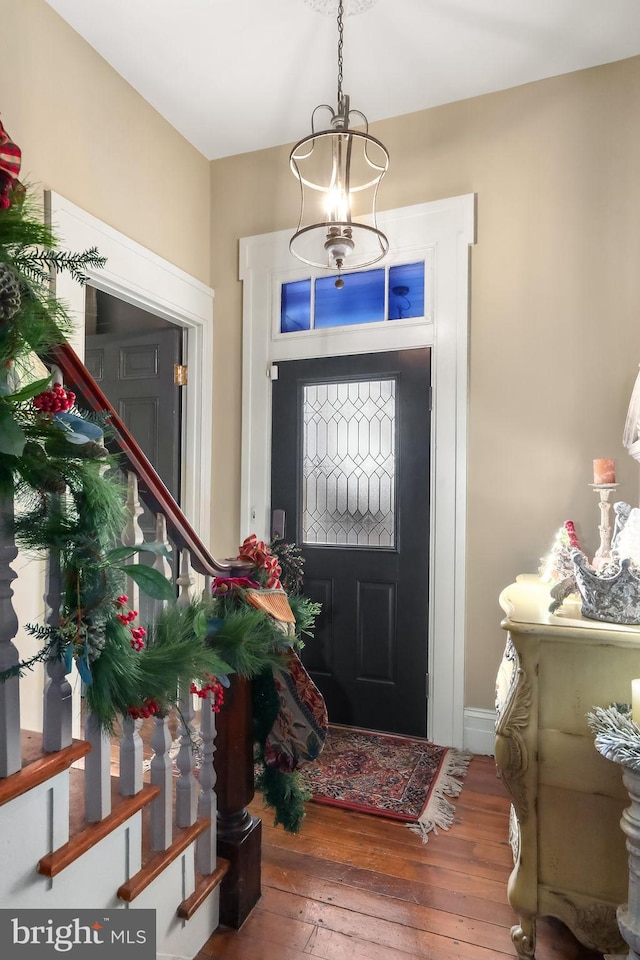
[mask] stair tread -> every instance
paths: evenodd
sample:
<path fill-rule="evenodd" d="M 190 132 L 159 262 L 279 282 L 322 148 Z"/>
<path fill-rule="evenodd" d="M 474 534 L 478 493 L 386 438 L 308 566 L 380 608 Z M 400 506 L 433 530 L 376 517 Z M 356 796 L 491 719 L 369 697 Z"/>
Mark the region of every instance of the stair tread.
<path fill-rule="evenodd" d="M 124 797 L 112 791 L 112 812 L 101 821 L 87 825 L 70 837 L 69 841 L 56 850 L 48 854 L 39 861 L 38 872 L 52 878 L 72 863 L 154 799 L 160 792 L 159 787 L 145 784 L 140 792 L 131 797 Z"/>
<path fill-rule="evenodd" d="M 127 902 L 131 902 L 157 878 L 169 864 L 179 856 L 194 840 L 210 826 L 210 819 L 201 819 L 189 827 L 175 829 L 173 842 L 166 850 L 153 853 L 140 870 L 117 890 L 117 897 Z"/>
<path fill-rule="evenodd" d="M 219 886 L 230 867 L 230 862 L 223 858 L 217 858 L 216 869 L 212 874 L 205 875 L 197 874 L 195 888 L 194 892 L 180 904 L 177 910 L 177 915 L 180 919 L 189 920 L 204 902 L 213 890 Z"/>
<path fill-rule="evenodd" d="M 21 748 L 23 760 L 23 768 L 11 775 L 0 780 L 0 805 L 9 802 L 71 767 L 74 762 L 87 754 L 90 750 L 90 744 L 83 740 L 73 740 L 70 746 L 52 753 L 45 753 L 42 748 L 42 734 L 21 729 Z"/>

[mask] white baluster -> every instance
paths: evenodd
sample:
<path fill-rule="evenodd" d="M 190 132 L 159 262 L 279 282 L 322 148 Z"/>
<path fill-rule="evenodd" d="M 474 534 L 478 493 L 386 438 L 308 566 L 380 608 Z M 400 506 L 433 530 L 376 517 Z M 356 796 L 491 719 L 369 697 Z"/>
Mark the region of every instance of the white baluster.
<path fill-rule="evenodd" d="M 192 724 L 195 714 L 193 706 L 193 696 L 190 691 L 190 684 L 186 684 L 181 688 L 179 701 L 180 711 L 180 748 L 175 762 L 180 772 L 176 785 L 176 826 L 181 827 L 191 826 L 195 822 L 197 814 L 197 781 L 194 773 L 196 762 L 192 746 L 194 734 Z"/>
<path fill-rule="evenodd" d="M 72 689 L 67 677 L 64 661 L 57 656 L 51 656 L 46 663 L 47 678 L 43 695 L 43 749 L 47 752 L 55 752 L 69 746 L 72 740 Z M 45 603 L 47 611 L 47 623 L 54 628 L 59 626 L 59 614 L 62 592 L 62 582 L 60 556 L 57 551 L 50 550 L 47 565 Z"/>
<path fill-rule="evenodd" d="M 177 601 L 177 605 L 183 607 L 187 606 L 191 603 L 192 595 L 192 588 L 194 583 L 194 579 L 191 575 L 191 567 L 190 552 L 186 547 L 181 551 L 180 568 L 180 572 L 176 582 L 180 588 Z"/>
<path fill-rule="evenodd" d="M 202 594 L 202 598 L 205 603 L 211 601 L 212 579 L 211 575 L 207 574 L 204 578 L 204 588 Z"/>
<path fill-rule="evenodd" d="M 166 519 L 163 514 L 156 514 L 156 531 L 155 536 L 156 542 L 163 545 L 167 550 L 171 547 L 167 536 Z M 155 554 L 152 567 L 158 572 L 169 579 L 172 579 L 172 567 L 167 557 L 162 554 Z M 153 619 L 154 621 L 167 606 L 167 601 L 163 600 L 155 600 L 153 603 Z"/>
<path fill-rule="evenodd" d="M 204 875 L 212 873 L 216 868 L 217 851 L 216 838 L 217 802 L 215 790 L 216 778 L 214 763 L 216 729 L 215 724 L 215 715 L 211 707 L 211 701 L 209 697 L 202 700 L 201 721 L 200 731 L 202 740 L 202 751 L 199 781 L 201 790 L 198 803 L 198 817 L 210 819 L 210 826 L 198 839 L 196 845 L 196 867 L 199 873 Z"/>
<path fill-rule="evenodd" d="M 143 720 L 135 719 L 127 715 L 123 719 L 123 734 L 119 742 L 120 764 L 120 795 L 125 796 L 132 796 L 141 791 L 143 783 L 143 742 L 139 732 Z"/>
<path fill-rule="evenodd" d="M 93 714 L 89 713 L 85 723 L 85 738 L 91 745 L 91 750 L 85 758 L 85 819 L 90 823 L 98 822 L 108 816 L 111 811 L 111 761 L 110 754 L 111 748 L 110 737 L 101 727 L 98 720 Z"/>
<path fill-rule="evenodd" d="M 154 728 L 150 743 L 154 753 L 151 763 L 150 779 L 152 784 L 160 786 L 161 794 L 150 803 L 151 830 L 151 837 L 152 849 L 157 851 L 166 850 L 172 843 L 172 770 L 169 752 L 171 745 L 171 739 L 167 717 L 154 717 Z"/>
<path fill-rule="evenodd" d="M 144 542 L 144 534 L 137 519 L 145 512 L 138 495 L 138 478 L 133 472 L 127 472 L 127 490 L 126 507 L 127 521 L 121 537 L 123 545 L 134 547 Z M 132 609 L 139 610 L 139 589 L 137 585 L 131 578 L 127 578 L 127 593 L 129 597 L 129 604 Z M 133 559 L 129 562 L 138 562 Z"/>
<path fill-rule="evenodd" d="M 12 536 L 0 527 L 0 671 L 11 669 L 20 661 L 18 651 L 13 641 L 18 629 L 18 621 L 12 603 L 13 590 L 10 584 L 17 576 L 10 564 L 14 561 L 18 553 Z M 20 705 L 19 678 L 16 676 L 0 682 L 0 777 L 6 777 L 20 770 L 22 765 L 20 741 Z M 13 500 L 11 496 L 0 500 L 0 521 L 4 523 L 13 517 Z"/>

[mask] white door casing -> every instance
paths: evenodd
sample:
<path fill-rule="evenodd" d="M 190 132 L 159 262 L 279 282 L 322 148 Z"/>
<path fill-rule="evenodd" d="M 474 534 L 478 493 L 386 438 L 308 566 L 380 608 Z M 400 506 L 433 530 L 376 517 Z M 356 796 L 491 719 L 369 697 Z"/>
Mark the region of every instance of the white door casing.
<path fill-rule="evenodd" d="M 467 408 L 468 380 L 469 246 L 475 242 L 475 198 L 472 194 L 383 212 L 377 221 L 390 240 L 390 252 L 383 264 L 406 263 L 424 259 L 426 281 L 425 314 L 423 318 L 285 334 L 279 333 L 281 284 L 323 274 L 296 261 L 289 252 L 290 232 L 286 231 L 240 239 L 240 278 L 243 282 L 243 376 L 241 494 L 241 539 L 253 532 L 263 539 L 270 535 L 271 375 L 277 375 L 277 361 L 425 347 L 432 347 L 432 394 L 429 613 L 429 675 L 428 728 L 430 740 L 455 747 L 463 746 L 465 603 Z"/>

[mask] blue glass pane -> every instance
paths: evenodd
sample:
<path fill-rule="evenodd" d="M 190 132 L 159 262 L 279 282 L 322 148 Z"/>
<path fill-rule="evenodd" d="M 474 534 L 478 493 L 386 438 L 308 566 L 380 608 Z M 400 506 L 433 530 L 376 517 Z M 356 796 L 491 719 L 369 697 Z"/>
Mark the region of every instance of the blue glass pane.
<path fill-rule="evenodd" d="M 343 275 L 344 285 L 341 289 L 335 287 L 336 276 L 316 278 L 315 297 L 315 328 L 321 328 L 384 321 L 385 272 L 383 268 L 375 270 Z"/>
<path fill-rule="evenodd" d="M 281 332 L 284 333 L 310 329 L 311 311 L 311 280 L 304 280 L 282 284 L 281 292 Z"/>
<path fill-rule="evenodd" d="M 388 316 L 389 320 L 419 317 L 424 316 L 424 309 L 425 267 L 424 262 L 393 266 L 389 270 L 389 291 Z"/>

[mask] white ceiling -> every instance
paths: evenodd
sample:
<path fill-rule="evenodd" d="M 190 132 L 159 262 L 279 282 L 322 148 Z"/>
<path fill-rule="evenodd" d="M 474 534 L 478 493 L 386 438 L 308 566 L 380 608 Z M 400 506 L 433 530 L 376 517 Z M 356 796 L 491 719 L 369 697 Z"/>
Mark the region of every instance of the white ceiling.
<path fill-rule="evenodd" d="M 210 160 L 298 140 L 310 132 L 310 113 L 318 103 L 327 102 L 335 107 L 337 82 L 337 30 L 335 14 L 327 16 L 311 7 L 326 0 L 45 0 L 190 142 Z M 640 54 L 640 0 L 364 0 L 345 0 L 370 8 L 345 19 L 343 91 L 351 96 L 351 105 L 373 121 Z"/>

